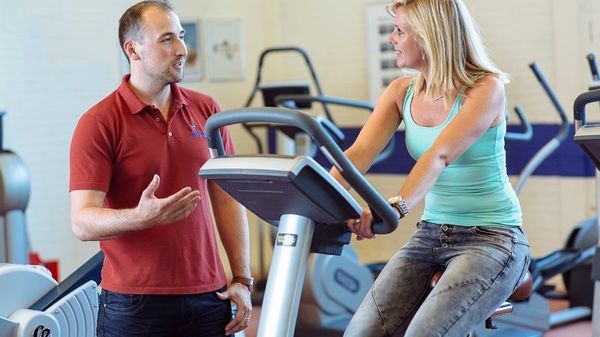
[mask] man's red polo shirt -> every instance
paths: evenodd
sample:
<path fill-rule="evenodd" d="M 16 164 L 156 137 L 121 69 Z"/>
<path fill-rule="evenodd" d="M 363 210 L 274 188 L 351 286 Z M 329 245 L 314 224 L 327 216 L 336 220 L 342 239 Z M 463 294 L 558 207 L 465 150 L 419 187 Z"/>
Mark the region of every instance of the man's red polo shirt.
<path fill-rule="evenodd" d="M 168 120 L 164 120 L 159 110 L 142 102 L 128 85 L 129 76 L 125 76 L 119 88 L 85 113 L 79 121 L 72 138 L 70 158 L 70 190 L 97 190 L 106 192 L 105 207 L 115 209 L 134 208 L 138 203 L 142 192 L 148 185 L 156 173 L 161 178 L 159 187 L 154 196 L 164 198 L 187 186 L 201 191 L 201 200 L 195 210 L 186 218 L 175 223 L 136 232 L 114 239 L 101 241 L 100 246 L 105 254 L 101 286 L 112 291 L 131 294 L 191 294 L 212 291 L 220 288 L 227 283 L 218 252 L 206 182 L 198 177 L 199 169 L 210 157 L 204 129 L 206 118 L 220 110 L 217 102 L 209 96 L 180 87 L 175 84 L 171 84 L 172 100 Z M 221 132 L 227 153 L 233 154 L 233 145 L 226 129 Z"/>

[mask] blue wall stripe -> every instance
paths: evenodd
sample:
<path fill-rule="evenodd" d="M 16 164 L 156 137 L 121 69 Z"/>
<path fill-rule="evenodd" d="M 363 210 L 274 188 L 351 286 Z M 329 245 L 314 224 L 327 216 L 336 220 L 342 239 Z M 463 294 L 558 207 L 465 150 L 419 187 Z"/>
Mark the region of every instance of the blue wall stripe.
<path fill-rule="evenodd" d="M 573 141 L 573 128 L 571 125 L 569 135 L 563 143 L 533 174 L 537 176 L 591 177 L 595 175 L 595 169 L 591 162 Z M 506 141 L 507 161 L 507 170 L 510 175 L 519 175 L 527 163 L 539 149 L 558 133 L 560 126 L 553 124 L 533 124 L 533 139 L 527 142 Z M 370 173 L 385 174 L 407 174 L 415 163 L 406 150 L 403 130 L 395 133 L 396 145 L 393 155 L 385 161 L 374 165 L 369 171 Z M 356 128 L 342 128 L 346 138 L 344 146 L 349 146 L 356 138 L 360 129 Z M 271 153 L 275 153 L 275 133 L 271 131 L 268 135 L 269 142 L 268 147 Z M 320 152 L 316 158 L 319 163 L 328 168 L 331 166 Z M 521 127 L 509 125 L 508 131 L 518 132 Z"/>

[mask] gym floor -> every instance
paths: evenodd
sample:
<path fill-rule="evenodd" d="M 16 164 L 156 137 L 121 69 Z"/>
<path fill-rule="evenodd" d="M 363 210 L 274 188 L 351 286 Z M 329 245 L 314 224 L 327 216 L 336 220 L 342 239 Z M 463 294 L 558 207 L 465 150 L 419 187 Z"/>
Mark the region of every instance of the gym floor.
<path fill-rule="evenodd" d="M 581 321 L 575 322 L 561 326 L 556 327 L 544 335 L 544 337 L 590 337 L 592 336 L 592 324 L 591 320 L 585 320 Z M 559 300 L 550 300 L 550 310 L 555 311 L 563 309 L 568 308 L 568 302 Z"/>
<path fill-rule="evenodd" d="M 591 320 L 581 321 L 572 323 L 557 327 L 546 333 L 544 337 L 592 337 L 592 324 Z M 249 323 L 249 327 L 245 331 L 247 337 L 256 337 L 258 324 L 260 315 L 260 307 L 254 307 L 252 317 Z M 550 305 L 551 311 L 557 311 L 568 307 L 568 302 L 560 300 L 551 300 Z"/>

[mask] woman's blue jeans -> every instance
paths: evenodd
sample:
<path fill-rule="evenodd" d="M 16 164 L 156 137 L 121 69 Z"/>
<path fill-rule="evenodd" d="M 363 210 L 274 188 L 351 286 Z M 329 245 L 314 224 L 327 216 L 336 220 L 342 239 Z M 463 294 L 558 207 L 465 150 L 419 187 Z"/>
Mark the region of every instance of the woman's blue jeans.
<path fill-rule="evenodd" d="M 417 226 L 417 230 L 406 245 L 401 248 L 386 265 L 353 317 L 344 335 L 348 337 L 359 336 L 364 337 L 387 336 L 428 337 L 441 336 L 464 337 L 479 324 L 483 324 L 493 311 L 511 295 L 521 278 L 528 270 L 529 261 L 528 242 L 521 227 L 458 226 L 434 224 L 422 221 Z M 441 268 L 446 269 L 438 284 L 431 291 L 429 284 L 430 277 Z"/>
<path fill-rule="evenodd" d="M 190 295 L 131 295 L 102 290 L 98 318 L 97 337 L 225 337 L 225 325 L 231 320 L 232 316 L 230 302 L 221 300 L 217 297 L 216 292 L 212 292 Z"/>

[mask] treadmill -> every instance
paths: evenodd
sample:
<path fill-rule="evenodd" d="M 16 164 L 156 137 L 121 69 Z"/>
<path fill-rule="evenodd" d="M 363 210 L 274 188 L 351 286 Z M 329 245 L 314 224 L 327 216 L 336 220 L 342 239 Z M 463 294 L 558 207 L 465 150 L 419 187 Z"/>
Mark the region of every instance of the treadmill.
<path fill-rule="evenodd" d="M 596 102 L 600 102 L 600 89 L 596 89 L 584 93 L 578 96 L 574 103 L 574 120 L 575 132 L 574 141 L 580 146 L 587 157 L 589 157 L 598 170 L 600 168 L 600 123 L 594 123 L 586 121 L 586 113 L 585 109 L 588 104 Z M 600 337 L 600 241 L 596 248 L 596 253 L 594 257 L 592 272 L 592 278 L 594 281 L 594 298 L 592 324 L 592 336 L 596 337 Z M 600 180 L 596 178 L 597 196 L 597 206 L 600 210 Z"/>
<path fill-rule="evenodd" d="M 322 167 L 309 156 L 279 156 L 275 155 L 225 156 L 219 128 L 229 125 L 243 123 L 271 123 L 296 127 L 309 135 L 320 150 L 371 209 L 374 218 L 373 231 L 378 234 L 385 234 L 394 231 L 398 224 L 397 214 L 349 160 L 322 125 L 312 117 L 300 111 L 276 108 L 244 108 L 219 113 L 208 118 L 205 129 L 212 157 L 202 167 L 199 174 L 203 179 L 212 180 L 248 209 L 266 222 L 278 227 L 270 270 L 263 301 L 257 336 L 262 337 L 292 337 L 294 333 L 308 256 L 311 252 L 332 255 L 340 255 L 344 246 L 350 242 L 351 235 L 345 223 L 347 219 L 359 217 L 362 209 L 358 202 Z"/>

